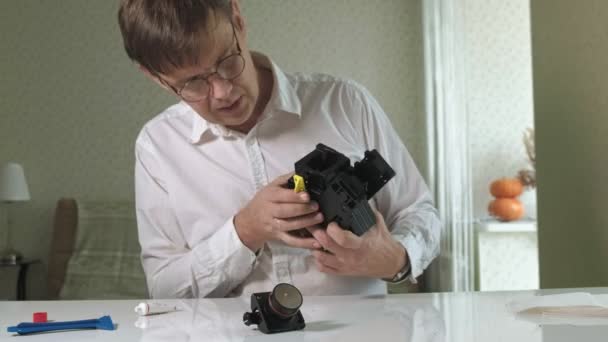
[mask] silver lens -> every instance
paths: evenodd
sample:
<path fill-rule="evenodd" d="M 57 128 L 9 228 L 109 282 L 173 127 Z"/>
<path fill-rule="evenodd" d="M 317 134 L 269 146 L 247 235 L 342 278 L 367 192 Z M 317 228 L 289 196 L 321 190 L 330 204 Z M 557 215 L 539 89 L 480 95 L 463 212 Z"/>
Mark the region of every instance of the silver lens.
<path fill-rule="evenodd" d="M 270 308 L 277 314 L 284 317 L 290 317 L 297 313 L 303 302 L 302 296 L 299 290 L 291 284 L 283 283 L 276 285 L 269 297 Z"/>

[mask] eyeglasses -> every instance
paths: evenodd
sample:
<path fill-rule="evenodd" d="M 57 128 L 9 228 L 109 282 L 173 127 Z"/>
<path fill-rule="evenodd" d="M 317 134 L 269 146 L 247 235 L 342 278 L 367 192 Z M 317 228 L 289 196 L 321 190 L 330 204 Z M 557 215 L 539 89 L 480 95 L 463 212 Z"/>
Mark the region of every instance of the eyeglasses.
<path fill-rule="evenodd" d="M 189 80 L 179 89 L 169 84 L 161 78 L 159 77 L 163 83 L 170 87 L 173 91 L 185 101 L 190 102 L 196 102 L 201 101 L 208 97 L 211 87 L 209 78 L 216 75 L 222 80 L 231 81 L 241 75 L 245 67 L 245 62 L 235 30 L 234 26 L 231 22 L 233 33 L 233 38 L 236 42 L 237 49 L 237 53 L 225 57 L 218 61 L 215 68 L 215 71 L 203 75 L 199 75 Z"/>

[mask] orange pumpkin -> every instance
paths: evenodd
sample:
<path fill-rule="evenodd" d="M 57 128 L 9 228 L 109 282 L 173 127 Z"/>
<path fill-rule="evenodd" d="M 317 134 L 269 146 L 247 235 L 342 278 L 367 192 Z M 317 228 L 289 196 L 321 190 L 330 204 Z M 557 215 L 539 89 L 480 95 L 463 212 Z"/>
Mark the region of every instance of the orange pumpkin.
<path fill-rule="evenodd" d="M 514 198 L 520 195 L 523 191 L 523 185 L 521 181 L 517 178 L 501 178 L 491 183 L 490 188 L 490 192 L 494 197 L 499 198 Z"/>
<path fill-rule="evenodd" d="M 511 221 L 519 219 L 523 216 L 524 212 L 523 205 L 519 200 L 512 198 L 498 198 L 490 202 L 488 209 L 489 213 L 493 216 L 500 220 L 505 221 Z"/>

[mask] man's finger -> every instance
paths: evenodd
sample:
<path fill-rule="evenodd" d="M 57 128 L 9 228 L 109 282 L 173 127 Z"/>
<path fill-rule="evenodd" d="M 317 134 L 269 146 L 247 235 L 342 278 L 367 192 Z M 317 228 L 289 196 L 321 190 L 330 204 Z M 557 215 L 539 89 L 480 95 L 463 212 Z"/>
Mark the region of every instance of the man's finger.
<path fill-rule="evenodd" d="M 339 270 L 323 264 L 315 260 L 315 263 L 319 271 L 323 273 L 332 274 L 340 274 Z"/>
<path fill-rule="evenodd" d="M 338 270 L 342 270 L 344 267 L 344 263 L 339 260 L 336 256 L 319 250 L 315 250 L 311 252 L 314 257 L 315 257 L 316 261 L 326 266 L 328 266 L 334 269 Z"/>
<path fill-rule="evenodd" d="M 327 233 L 325 229 L 315 229 L 313 233 L 314 238 L 320 243 L 322 247 L 332 253 L 332 254 L 340 256 L 346 254 L 346 249 L 337 244 Z"/>
<path fill-rule="evenodd" d="M 270 201 L 277 203 L 309 203 L 311 199 L 309 194 L 306 191 L 296 192 L 292 189 L 277 186 L 271 189 Z"/>
<path fill-rule="evenodd" d="M 351 249 L 359 249 L 363 242 L 363 238 L 355 235 L 350 231 L 342 229 L 339 225 L 333 222 L 328 225 L 327 234 L 332 238 L 335 243 L 344 248 Z"/>
<path fill-rule="evenodd" d="M 317 203 L 313 201 L 306 203 L 280 203 L 273 206 L 271 210 L 272 215 L 277 218 L 291 219 L 295 219 L 301 216 L 313 213 L 319 213 L 319 207 Z M 312 224 L 316 224 L 320 222 L 316 222 Z"/>
<path fill-rule="evenodd" d="M 314 213 L 286 219 L 274 218 L 274 226 L 277 230 L 282 231 L 290 231 L 294 230 L 299 229 L 317 224 L 323 221 L 323 215 L 319 212 Z"/>
<path fill-rule="evenodd" d="M 371 209 L 374 211 L 376 219 L 376 227 L 383 227 L 388 230 L 388 229 L 386 226 L 383 215 L 377 210 L 375 209 Z"/>
<path fill-rule="evenodd" d="M 288 183 L 289 179 L 293 177 L 295 173 L 292 172 L 285 174 L 278 177 L 269 184 L 273 185 L 272 190 L 273 192 L 271 200 L 272 201 L 280 203 L 306 203 L 310 201 L 310 195 L 304 191 L 296 192 L 292 189 L 287 188 L 285 185 Z"/>
<path fill-rule="evenodd" d="M 319 249 L 321 246 L 319 242 L 314 238 L 305 238 L 297 237 L 285 232 L 283 232 L 278 235 L 281 241 L 288 245 L 292 247 L 299 248 L 309 249 L 314 250 Z"/>
<path fill-rule="evenodd" d="M 279 176 L 273 180 L 270 184 L 277 185 L 282 185 L 286 183 L 295 173 L 294 172 L 290 172 Z"/>

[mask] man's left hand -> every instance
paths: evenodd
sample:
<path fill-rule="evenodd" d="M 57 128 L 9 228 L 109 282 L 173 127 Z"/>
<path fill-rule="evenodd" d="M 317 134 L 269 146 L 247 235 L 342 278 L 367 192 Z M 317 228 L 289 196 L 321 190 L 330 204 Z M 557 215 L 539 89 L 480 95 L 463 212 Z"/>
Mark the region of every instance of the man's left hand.
<path fill-rule="evenodd" d="M 333 222 L 328 225 L 327 229 L 315 228 L 311 229 L 312 234 L 325 250 L 314 250 L 312 253 L 315 258 L 317 266 L 321 272 L 333 274 L 356 276 L 362 276 L 391 279 L 409 262 L 405 248 L 391 236 L 382 216 L 378 211 L 374 210 L 377 224 L 360 237 L 347 230 L 342 229 L 337 223 Z"/>

